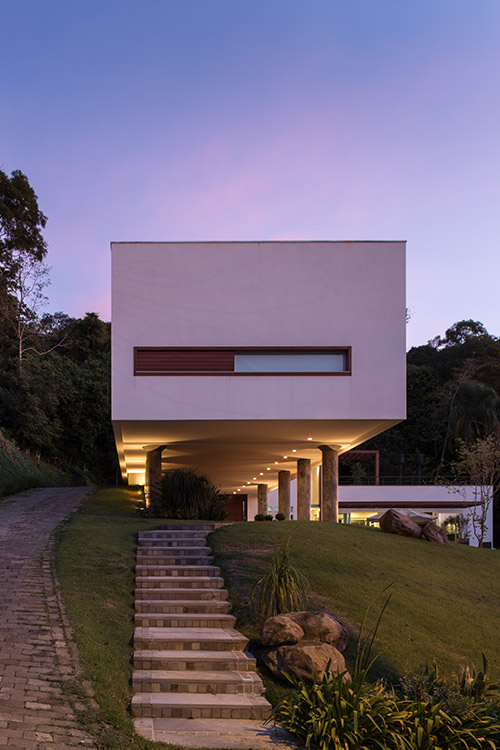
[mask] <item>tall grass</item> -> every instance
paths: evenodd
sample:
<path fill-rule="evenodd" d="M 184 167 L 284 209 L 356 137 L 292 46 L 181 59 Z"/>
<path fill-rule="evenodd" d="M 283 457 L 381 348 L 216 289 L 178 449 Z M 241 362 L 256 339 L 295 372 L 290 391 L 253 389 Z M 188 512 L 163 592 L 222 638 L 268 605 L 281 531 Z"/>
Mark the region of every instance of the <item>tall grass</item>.
<path fill-rule="evenodd" d="M 269 572 L 258 580 L 252 590 L 251 599 L 256 602 L 256 606 L 259 615 L 262 619 L 283 613 L 303 610 L 307 608 L 309 598 L 308 593 L 309 586 L 307 578 L 290 561 L 289 541 L 288 537 L 275 553 L 272 559 Z"/>
<path fill-rule="evenodd" d="M 44 462 L 36 460 L 22 453 L 13 442 L 7 439 L 0 430 L 0 497 L 34 487 L 55 486 L 67 486 L 71 483 L 68 475 Z"/>

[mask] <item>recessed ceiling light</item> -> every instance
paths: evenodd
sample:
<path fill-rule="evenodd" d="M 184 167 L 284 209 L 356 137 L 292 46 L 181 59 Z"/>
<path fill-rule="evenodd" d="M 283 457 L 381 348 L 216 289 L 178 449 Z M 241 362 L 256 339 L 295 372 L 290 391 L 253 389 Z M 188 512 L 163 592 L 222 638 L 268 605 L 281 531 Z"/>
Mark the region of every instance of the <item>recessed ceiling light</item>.
<path fill-rule="evenodd" d="M 253 477 L 253 480 L 256 480 L 257 478 L 258 477 Z"/>
<path fill-rule="evenodd" d="M 250 481 L 249 482 L 248 480 L 247 485 L 250 485 Z"/>
<path fill-rule="evenodd" d="M 276 464 L 274 465 L 278 465 L 278 461 L 273 462 Z"/>
<path fill-rule="evenodd" d="M 233 494 L 236 494 L 236 491 L 233 491 Z"/>
<path fill-rule="evenodd" d="M 239 487 L 237 490 L 239 493 L 241 491 Z"/>
<path fill-rule="evenodd" d="M 312 437 L 308 437 L 307 439 L 308 441 L 312 441 Z"/>
<path fill-rule="evenodd" d="M 261 477 L 263 474 L 263 472 L 260 472 Z"/>
<path fill-rule="evenodd" d="M 289 457 L 286 455 L 284 455 L 283 458 L 286 459 Z"/>
<path fill-rule="evenodd" d="M 297 452 L 296 449 L 293 449 L 292 452 Z"/>

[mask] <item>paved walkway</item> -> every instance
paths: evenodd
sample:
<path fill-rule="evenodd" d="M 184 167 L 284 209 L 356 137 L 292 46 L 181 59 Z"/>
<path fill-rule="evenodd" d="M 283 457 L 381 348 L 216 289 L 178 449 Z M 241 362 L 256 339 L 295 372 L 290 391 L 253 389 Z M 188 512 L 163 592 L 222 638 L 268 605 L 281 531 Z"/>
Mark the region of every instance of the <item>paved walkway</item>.
<path fill-rule="evenodd" d="M 10 750 L 25 750 L 38 749 L 65 750 L 75 747 L 96 747 L 93 740 L 77 720 L 69 698 L 68 684 L 75 676 L 73 653 L 67 642 L 68 624 L 61 607 L 61 602 L 52 567 L 52 534 L 56 526 L 76 509 L 89 492 L 88 487 L 34 490 L 0 502 L 0 748 L 7 745 Z M 77 702 L 74 709 L 85 710 L 86 706 Z"/>

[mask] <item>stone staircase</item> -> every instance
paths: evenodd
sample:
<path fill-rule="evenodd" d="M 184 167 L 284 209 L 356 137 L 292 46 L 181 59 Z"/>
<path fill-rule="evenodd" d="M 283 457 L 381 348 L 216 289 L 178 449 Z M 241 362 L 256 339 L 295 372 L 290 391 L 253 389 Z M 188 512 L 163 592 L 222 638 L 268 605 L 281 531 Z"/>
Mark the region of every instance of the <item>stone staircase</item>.
<path fill-rule="evenodd" d="M 269 730 L 261 724 L 270 714 L 270 705 L 263 695 L 263 685 L 255 670 L 255 659 L 244 651 L 248 640 L 234 628 L 235 621 L 219 569 L 212 565 L 211 551 L 206 545 L 206 536 L 217 526 L 213 524 L 170 524 L 159 530 L 139 533 L 136 573 L 136 601 L 132 713 L 135 718 L 136 731 L 149 739 L 171 742 L 193 747 L 209 747 L 211 735 L 216 747 L 256 747 L 277 744 L 277 738 L 269 739 Z M 197 733 L 204 738 L 204 744 L 194 741 Z M 231 739 L 231 744 L 224 744 L 224 736 Z"/>

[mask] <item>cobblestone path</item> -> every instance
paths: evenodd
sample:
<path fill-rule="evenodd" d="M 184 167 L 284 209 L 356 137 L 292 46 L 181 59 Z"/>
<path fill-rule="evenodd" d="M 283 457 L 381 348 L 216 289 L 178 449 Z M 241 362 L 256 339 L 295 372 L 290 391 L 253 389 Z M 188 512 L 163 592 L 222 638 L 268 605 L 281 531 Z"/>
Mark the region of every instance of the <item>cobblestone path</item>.
<path fill-rule="evenodd" d="M 0 748 L 7 745 L 10 750 L 52 749 L 61 750 L 76 747 L 97 747 L 91 737 L 76 719 L 65 687 L 75 676 L 73 653 L 67 642 L 68 624 L 63 611 L 52 562 L 53 532 L 57 525 L 75 510 L 89 492 L 87 488 L 38 489 L 0 502 Z M 77 710 L 86 706 L 76 704 Z"/>

